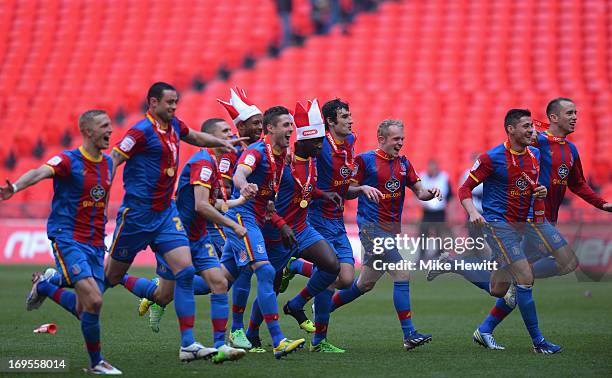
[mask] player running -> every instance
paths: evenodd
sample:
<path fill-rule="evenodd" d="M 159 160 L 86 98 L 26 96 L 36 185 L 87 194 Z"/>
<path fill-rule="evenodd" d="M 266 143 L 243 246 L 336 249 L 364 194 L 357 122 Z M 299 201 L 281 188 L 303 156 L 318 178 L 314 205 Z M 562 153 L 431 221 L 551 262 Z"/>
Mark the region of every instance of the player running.
<path fill-rule="evenodd" d="M 263 115 L 260 109 L 248 99 L 244 90 L 238 87 L 230 90 L 230 98 L 228 102 L 216 99 L 227 111 L 238 131 L 240 137 L 250 137 L 247 142 L 243 144 L 240 150 L 223 155 L 219 166 L 223 173 L 223 178 L 229 193 L 232 193 L 233 186 L 232 177 L 236 163 L 247 146 L 256 142 L 261 138 L 263 127 Z M 250 269 L 242 269 L 232 284 L 232 323 L 229 338 L 230 346 L 249 349 L 252 347 L 245 334 L 244 319 L 244 314 L 250 292 L 252 272 Z M 219 252 L 223 251 L 225 236 L 222 227 L 212 224 L 208 229 Z M 209 229 L 214 227 L 214 230 Z"/>
<path fill-rule="evenodd" d="M 283 246 L 279 229 L 267 222 L 263 231 L 270 262 L 277 273 L 277 278 L 292 256 L 299 256 L 317 267 L 305 287 L 283 307 L 284 313 L 295 318 L 302 329 L 308 332 L 314 329 L 304 313 L 303 307 L 309 300 L 325 290 L 335 281 L 339 271 L 339 264 L 333 249 L 323 237 L 309 225 L 306 219 L 309 205 L 313 199 L 318 198 L 340 204 L 341 198 L 337 193 L 324 192 L 315 187 L 317 179 L 316 157 L 321 151 L 325 130 L 321 113 L 316 99 L 305 108 L 298 102 L 295 109 L 294 116 L 297 134 L 294 151 L 284 169 L 275 206 L 277 213 L 284 221 L 283 227 L 289 226 L 293 230 L 297 243 L 291 246 Z M 253 304 L 253 308 L 247 336 L 254 347 L 261 347 L 259 336 L 259 326 L 263 320 L 257 299 Z M 310 351 L 326 351 L 345 352 L 335 347 L 315 334 Z M 275 284 L 281 283 L 276 279 Z M 279 285 L 275 285 L 276 291 Z"/>
<path fill-rule="evenodd" d="M 545 340 L 538 327 L 537 313 L 532 293 L 534 277 L 526 257 L 522 241 L 530 227 L 527 221 L 530 214 L 532 200 L 545 199 L 547 191 L 545 186 L 537 185 L 539 170 L 539 151 L 529 145 L 534 131 L 530 111 L 523 109 L 511 109 L 506 115 L 504 122 L 508 140 L 481 155 L 474 166 L 459 192 L 459 197 L 473 224 L 485 225 L 484 231 L 485 237 L 493 252 L 494 258 L 502 268 L 492 273 L 491 282 L 509 282 L 512 278 L 516 284 L 516 300 L 524 322 L 533 342 L 533 349 L 536 353 L 553 354 L 561 351 L 561 347 Z M 471 190 L 482 181 L 484 187 L 483 214 L 478 213 L 471 200 Z M 473 337 L 484 339 L 488 333 L 478 329 Z M 499 299 L 496 305 L 509 307 L 503 300 Z M 536 208 L 533 215 L 538 216 Z M 486 340 L 481 343 L 486 345 Z"/>
<path fill-rule="evenodd" d="M 145 118 L 130 128 L 112 154 L 114 169 L 127 161 L 123 176 L 125 195 L 117 217 L 117 225 L 105 270 L 106 282 L 111 286 L 125 282 L 126 273 L 138 252 L 149 246 L 155 253 L 163 256 L 177 281 L 174 290 L 175 308 L 179 322 L 181 338 L 179 360 L 184 361 L 212 357 L 217 349 L 204 347 L 195 341 L 193 333 L 195 306 L 193 284 L 195 270 L 191 262 L 189 243 L 172 196 L 178 170 L 179 140 L 202 147 L 220 146 L 230 149 L 233 143 L 240 143 L 241 139 L 230 141 L 222 140 L 211 135 L 190 129 L 175 116 L 178 99 L 178 94 L 174 87 L 166 83 L 159 82 L 152 85 L 147 93 L 148 111 Z"/>
<path fill-rule="evenodd" d="M 404 124 L 398 120 L 384 120 L 378 127 L 377 133 L 379 148 L 358 155 L 355 160 L 357 167 L 352 179 L 357 184 L 363 184 L 375 187 L 382 192 L 382 197 L 379 201 L 369 199 L 366 194 L 359 195 L 357 218 L 360 239 L 365 251 L 361 273 L 351 288 L 339 291 L 333 297 L 332 311 L 351 302 L 374 288 L 375 284 L 382 276 L 387 271 L 394 281 L 393 298 L 394 304 L 404 336 L 404 347 L 409 350 L 431 341 L 432 335 L 418 333 L 413 326 L 411 316 L 409 276 L 408 270 L 386 270 L 383 263 L 398 263 L 403 260 L 396 246 L 378 251 L 374 248 L 378 240 L 389 238 L 395 240 L 395 235 L 401 232 L 401 219 L 406 187 L 410 188 L 419 200 L 426 201 L 441 197 L 440 190 L 436 188 L 424 188 L 412 165 L 405 156 L 398 156 L 404 142 Z"/>
<path fill-rule="evenodd" d="M 50 298 L 79 319 L 90 361 L 89 371 L 95 374 L 118 375 L 123 373 L 103 359 L 101 352 L 99 317 L 103 301 L 104 283 L 103 263 L 105 250 L 104 240 L 107 217 L 106 213 L 113 169 L 111 157 L 101 152 L 109 147 L 109 141 L 112 130 L 111 120 L 104 110 L 88 110 L 79 117 L 79 129 L 83 139 L 83 145 L 50 158 L 42 167 L 28 171 L 13 184 L 7 179 L 7 186 L 0 187 L 0 200 L 8 200 L 16 193 L 33 185 L 44 179 L 53 178 L 54 195 L 47 225 L 47 233 L 50 240 L 59 274 L 53 269 L 48 269 L 44 275 L 40 272 L 33 273 L 33 287 L 25 302 L 28 311 L 39 308 L 46 298 Z M 60 286 L 74 287 L 75 293 L 65 290 Z"/>
<path fill-rule="evenodd" d="M 278 322 L 278 307 L 273 285 L 275 271 L 269 260 L 261 229 L 264 225 L 268 203 L 278 192 L 285 165 L 286 154 L 293 128 L 292 118 L 288 110 L 280 105 L 269 109 L 264 114 L 264 125 L 268 133 L 263 140 L 249 146 L 241 155 L 233 178 L 234 186 L 233 198 L 237 198 L 241 191 L 245 195 L 253 194 L 254 198 L 246 203 L 228 211 L 227 216 L 247 229 L 247 236 L 241 237 L 229 228 L 224 227 L 227 238 L 222 263 L 236 278 L 239 270 L 252 269 L 257 278 L 257 301 L 272 337 L 274 356 L 280 358 L 303 346 L 305 339 L 291 340 L 285 338 Z M 282 226 L 276 214 L 275 225 Z"/>
<path fill-rule="evenodd" d="M 558 98 L 549 102 L 546 111 L 550 125 L 537 121 L 540 127 L 549 126 L 546 132 L 534 133 L 534 146 L 539 148 L 541 158 L 540 165 L 540 183 L 546 187 L 548 192 L 545 202 L 546 206 L 546 222 L 539 224 L 532 222 L 528 224 L 527 232 L 524 242 L 524 249 L 535 278 L 543 278 L 571 273 L 577 267 L 577 258 L 563 237 L 553 226 L 556 222 L 559 208 L 563 200 L 566 188 L 568 187 L 586 201 L 603 210 L 610 211 L 612 207 L 589 187 L 583 175 L 578 151 L 574 144 L 564 138 L 574 131 L 577 116 L 575 104 L 570 99 Z M 497 343 L 492 335 L 493 331 L 516 306 L 515 289 L 512 285 L 505 297 L 505 303 L 498 301 L 485 320 L 474 333 L 474 341 L 490 349 L 505 349 Z M 490 291 L 491 271 L 456 271 L 476 285 L 487 291 Z M 430 280 L 447 271 L 430 271 L 427 276 Z"/>
<path fill-rule="evenodd" d="M 348 104 L 338 99 L 334 99 L 325 103 L 322 108 L 323 116 L 326 130 L 321 153 L 317 156 L 316 163 L 318 177 L 316 185 L 317 189 L 325 192 L 336 193 L 340 196 L 342 200 L 355 198 L 362 193 L 371 200 L 378 198 L 382 195 L 379 190 L 367 185 L 351 186 L 350 181 L 355 165 L 354 160 L 355 156 L 354 147 L 356 137 L 352 130 L 353 121 Z M 332 246 L 340 263 L 340 272 L 336 281 L 329 289 L 324 291 L 315 297 L 314 304 L 315 338 L 312 342 L 316 345 L 318 340 L 326 340 L 322 346 L 330 345 L 327 340 L 327 333 L 333 294 L 335 289 L 343 289 L 350 288 L 353 283 L 355 275 L 353 251 L 346 232 L 344 221 L 344 205 L 342 201 L 338 207 L 335 203 L 314 198 L 309 208 L 308 223 L 328 241 Z M 297 274 L 311 277 L 313 270 L 313 264 L 302 259 L 292 258 L 284 272 L 280 289 L 281 293 L 285 291 L 290 280 Z"/>

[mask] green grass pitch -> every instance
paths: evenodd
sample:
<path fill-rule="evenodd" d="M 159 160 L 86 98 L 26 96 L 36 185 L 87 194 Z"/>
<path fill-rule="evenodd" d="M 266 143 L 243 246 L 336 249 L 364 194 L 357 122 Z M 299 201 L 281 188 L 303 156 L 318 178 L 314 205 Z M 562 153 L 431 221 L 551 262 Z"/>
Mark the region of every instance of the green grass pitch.
<path fill-rule="evenodd" d="M 271 352 L 260 354 L 249 354 L 241 361 L 216 366 L 208 361 L 197 361 L 187 364 L 178 362 L 178 326 L 172 305 L 167 311 L 159 334 L 153 334 L 147 326 L 147 319 L 137 316 L 137 298 L 121 287 L 112 288 L 105 296 L 102 320 L 103 355 L 128 376 L 156 376 L 273 377 L 330 376 L 334 377 L 413 376 L 612 376 L 612 282 L 579 282 L 574 275 L 538 281 L 535 292 L 541 330 L 548 339 L 563 346 L 564 352 L 554 356 L 535 355 L 518 310 L 514 311 L 496 331 L 497 341 L 508 348 L 504 351 L 490 351 L 473 344 L 471 334 L 495 301 L 483 292 L 457 276 L 445 275 L 430 283 L 425 281 L 421 273 L 416 273 L 411 288 L 413 319 L 418 330 L 433 334 L 433 342 L 409 352 L 403 350 L 401 332 L 392 302 L 392 282 L 385 276 L 372 292 L 334 313 L 330 325 L 329 340 L 348 351 L 344 354 L 313 354 L 304 349 L 279 361 L 274 359 Z M 48 299 L 38 311 L 25 312 L 24 299 L 30 288 L 30 274 L 37 267 L 1 266 L 0 271 L 0 356 L 38 358 L 50 356 L 68 358 L 70 365 L 70 375 L 83 375 L 82 369 L 88 362 L 78 322 L 52 301 Z M 212 343 L 208 297 L 196 297 L 196 338 L 207 346 Z M 281 327 L 288 338 L 306 337 L 292 319 L 281 316 Z M 304 280 L 297 277 L 278 301 L 282 305 L 303 286 Z M 41 324 L 51 322 L 58 324 L 58 334 L 33 334 L 32 330 Z M 151 276 L 153 269 L 132 269 L 134 275 Z M 264 326 L 261 333 L 265 344 L 269 344 L 269 336 Z"/>

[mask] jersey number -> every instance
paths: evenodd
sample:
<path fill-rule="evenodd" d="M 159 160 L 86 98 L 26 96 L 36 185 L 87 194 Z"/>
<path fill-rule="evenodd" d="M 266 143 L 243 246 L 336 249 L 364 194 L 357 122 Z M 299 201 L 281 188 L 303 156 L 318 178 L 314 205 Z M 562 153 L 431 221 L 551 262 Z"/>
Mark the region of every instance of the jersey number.
<path fill-rule="evenodd" d="M 176 230 L 179 231 L 183 231 L 183 226 L 181 221 L 179 217 L 173 217 L 172 219 L 175 223 Z"/>
<path fill-rule="evenodd" d="M 215 257 L 217 256 L 214 248 L 212 244 L 205 244 L 205 246 L 208 250 L 209 257 Z"/>

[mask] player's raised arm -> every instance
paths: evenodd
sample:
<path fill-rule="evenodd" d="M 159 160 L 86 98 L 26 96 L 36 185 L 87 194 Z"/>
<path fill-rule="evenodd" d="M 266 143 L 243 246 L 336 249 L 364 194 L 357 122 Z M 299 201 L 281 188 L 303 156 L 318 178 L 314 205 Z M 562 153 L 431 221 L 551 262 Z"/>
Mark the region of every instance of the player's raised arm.
<path fill-rule="evenodd" d="M 228 152 L 233 150 L 235 145 L 239 144 L 244 141 L 248 141 L 250 139 L 248 137 L 244 137 L 227 140 L 216 137 L 208 133 L 198 131 L 188 128 L 185 126 L 187 129 L 184 136 L 181 137 L 181 141 L 182 140 L 189 144 L 201 147 L 219 147 L 223 148 Z M 181 129 L 183 125 L 181 121 Z M 180 134 L 183 135 L 183 132 Z"/>
<path fill-rule="evenodd" d="M 17 192 L 35 184 L 44 179 L 53 177 L 54 172 L 52 168 L 46 164 L 38 168 L 30 170 L 24 174 L 14 183 L 11 183 L 7 178 L 6 183 L 8 185 L 0 187 L 0 200 L 7 200 L 11 198 Z"/>
<path fill-rule="evenodd" d="M 572 167 L 568 180 L 568 186 L 571 191 L 588 203 L 600 209 L 607 211 L 612 212 L 612 203 L 607 202 L 596 193 L 592 189 L 585 180 L 580 159 L 576 152 L 576 157 L 574 165 Z"/>

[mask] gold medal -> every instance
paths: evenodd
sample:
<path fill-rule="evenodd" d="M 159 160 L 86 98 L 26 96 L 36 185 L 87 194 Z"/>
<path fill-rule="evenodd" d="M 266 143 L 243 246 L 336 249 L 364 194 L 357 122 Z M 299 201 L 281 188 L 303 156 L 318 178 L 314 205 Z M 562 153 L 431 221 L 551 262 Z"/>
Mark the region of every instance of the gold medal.
<path fill-rule="evenodd" d="M 308 201 L 304 199 L 300 201 L 299 206 L 302 208 L 306 208 L 308 205 Z"/>
<path fill-rule="evenodd" d="M 221 206 L 221 212 L 225 213 L 226 212 L 229 210 L 229 207 L 227 203 L 225 201 Z"/>
<path fill-rule="evenodd" d="M 173 177 L 175 173 L 175 171 L 173 167 L 171 167 L 166 169 L 166 173 L 169 177 Z"/>

